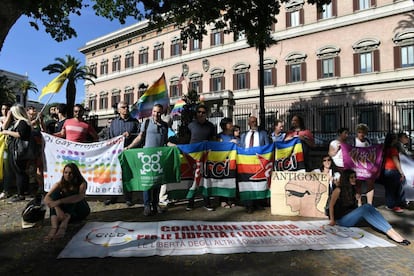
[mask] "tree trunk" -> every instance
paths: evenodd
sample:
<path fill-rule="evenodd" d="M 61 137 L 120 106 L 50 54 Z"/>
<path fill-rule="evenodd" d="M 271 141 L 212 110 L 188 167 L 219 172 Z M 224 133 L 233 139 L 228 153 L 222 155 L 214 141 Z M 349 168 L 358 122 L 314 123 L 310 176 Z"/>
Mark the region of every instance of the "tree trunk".
<path fill-rule="evenodd" d="M 263 46 L 259 46 L 258 51 L 259 49 L 259 92 L 260 108 L 259 112 L 260 124 L 260 129 L 265 130 L 266 130 L 265 114 L 264 95 L 264 53 L 265 47 Z"/>
<path fill-rule="evenodd" d="M 66 89 L 66 95 L 67 113 L 67 117 L 69 118 L 73 118 L 73 108 L 75 103 L 76 95 L 76 86 L 74 80 L 72 80 L 68 79 L 68 81 Z"/>
<path fill-rule="evenodd" d="M 22 12 L 19 8 L 20 1 L 12 0 L 2 0 L 0 11 L 0 53 L 6 38 L 9 32 L 12 27 L 21 16 Z"/>

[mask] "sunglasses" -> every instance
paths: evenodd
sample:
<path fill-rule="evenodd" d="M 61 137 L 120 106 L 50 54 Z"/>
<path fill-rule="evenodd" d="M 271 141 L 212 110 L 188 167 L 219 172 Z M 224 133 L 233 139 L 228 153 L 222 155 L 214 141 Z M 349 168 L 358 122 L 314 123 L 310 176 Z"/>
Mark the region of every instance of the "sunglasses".
<path fill-rule="evenodd" d="M 206 114 L 206 112 L 202 111 L 197 111 L 198 114 Z"/>
<path fill-rule="evenodd" d="M 332 160 L 330 159 L 323 159 L 323 162 L 330 161 Z"/>

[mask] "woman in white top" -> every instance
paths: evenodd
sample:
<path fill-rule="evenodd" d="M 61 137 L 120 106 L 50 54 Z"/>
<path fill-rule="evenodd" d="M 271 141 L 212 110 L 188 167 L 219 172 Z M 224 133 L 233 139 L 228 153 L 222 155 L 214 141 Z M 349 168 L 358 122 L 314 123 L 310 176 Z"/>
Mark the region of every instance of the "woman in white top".
<path fill-rule="evenodd" d="M 337 167 L 339 171 L 343 171 L 343 167 L 344 167 L 342 151 L 341 146 L 342 143 L 347 143 L 347 141 L 349 133 L 349 129 L 347 128 L 341 128 L 337 130 L 338 137 L 334 140 L 330 142 L 328 154 L 332 159 L 336 167 Z"/>

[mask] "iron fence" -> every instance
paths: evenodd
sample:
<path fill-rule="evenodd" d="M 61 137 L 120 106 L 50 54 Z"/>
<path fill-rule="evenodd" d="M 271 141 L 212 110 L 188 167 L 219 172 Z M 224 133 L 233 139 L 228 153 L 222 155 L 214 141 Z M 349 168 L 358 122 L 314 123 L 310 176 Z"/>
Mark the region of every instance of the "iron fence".
<path fill-rule="evenodd" d="M 292 104 L 268 104 L 266 107 L 266 115 L 265 128 L 270 132 L 276 119 L 282 119 L 288 129 L 293 115 L 300 115 L 304 120 L 306 128 L 311 130 L 315 137 L 315 141 L 318 146 L 324 146 L 328 145 L 330 141 L 336 137 L 337 128 L 344 127 L 350 128 L 351 136 L 359 123 L 363 123 L 367 124 L 370 130 L 368 136 L 375 143 L 383 143 L 386 133 L 391 132 L 397 133 L 404 131 L 412 137 L 414 136 L 414 116 L 413 111 L 414 105 L 414 101 L 399 101 L 367 102 L 369 101 L 327 103 L 315 101 L 307 102 L 303 101 Z M 233 110 L 233 116 L 235 124 L 240 125 L 242 130 L 248 129 L 248 118 L 253 112 L 253 105 L 236 105 Z"/>

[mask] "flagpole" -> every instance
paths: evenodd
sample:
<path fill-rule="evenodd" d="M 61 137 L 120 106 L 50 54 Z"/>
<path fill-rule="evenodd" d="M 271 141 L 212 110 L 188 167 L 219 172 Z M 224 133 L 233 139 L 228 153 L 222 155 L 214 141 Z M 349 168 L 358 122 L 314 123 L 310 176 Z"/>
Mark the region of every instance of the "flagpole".
<path fill-rule="evenodd" d="M 42 108 L 38 113 L 36 119 L 40 119 L 39 118 L 41 114 L 45 108 L 49 103 L 53 97 L 56 93 L 51 93 L 50 97 L 49 98 L 45 104 L 44 104 Z"/>

